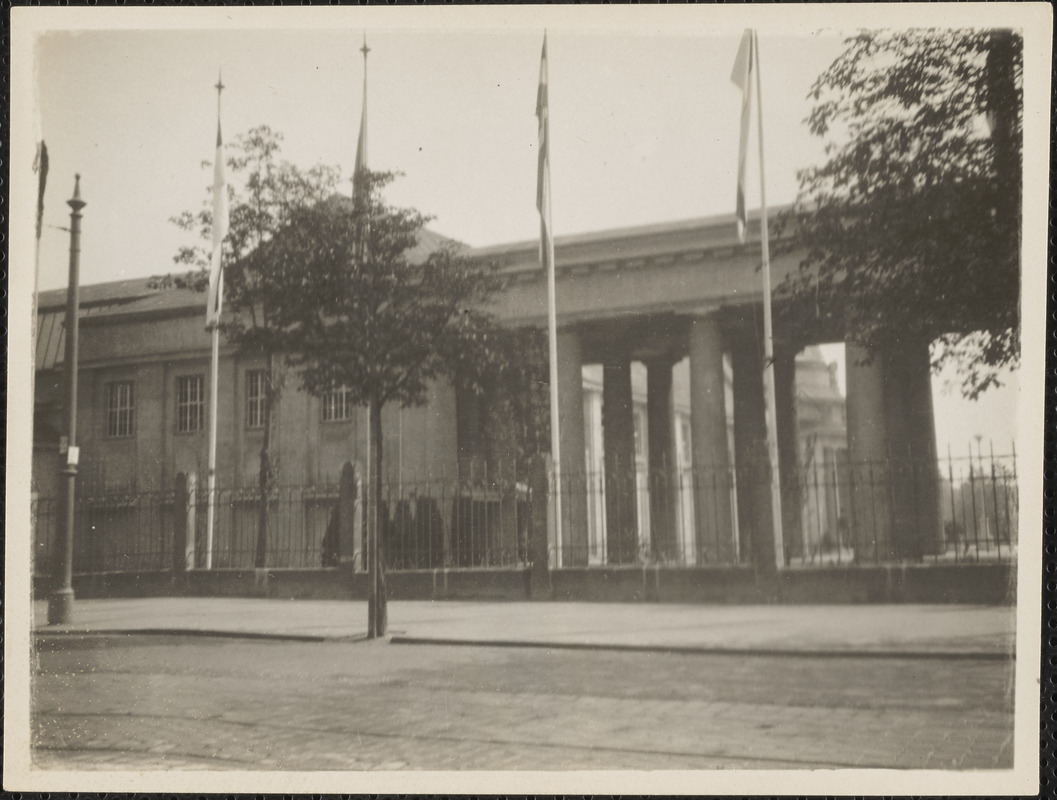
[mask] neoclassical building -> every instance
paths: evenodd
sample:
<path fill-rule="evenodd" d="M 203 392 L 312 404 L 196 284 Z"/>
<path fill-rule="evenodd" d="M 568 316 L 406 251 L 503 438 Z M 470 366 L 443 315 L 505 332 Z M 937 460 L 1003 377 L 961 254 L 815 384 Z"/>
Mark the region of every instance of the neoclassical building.
<path fill-rule="evenodd" d="M 740 244 L 730 215 L 563 237 L 556 241 L 562 521 L 551 547 L 553 564 L 632 563 L 646 559 L 674 563 L 771 563 L 807 556 L 825 541 L 885 553 L 925 553 L 938 542 L 940 519 L 927 492 L 915 492 L 914 508 L 906 509 L 895 484 L 887 486 L 882 511 L 872 483 L 869 516 L 854 511 L 866 499 L 856 469 L 888 463 L 902 441 L 934 440 L 930 395 L 922 399 L 920 371 L 882 358 L 862 359 L 849 347 L 847 405 L 813 342 L 795 342 L 776 329 L 775 367 L 782 496 L 783 542 L 772 538 L 772 501 L 766 469 L 758 228 Z M 200 295 L 180 290 L 153 290 L 145 280 L 129 280 L 81 288 L 79 430 L 82 494 L 163 490 L 181 473 L 204 476 L 210 343 Z M 468 563 L 455 556 L 464 520 L 488 517 L 486 538 L 495 552 L 518 553 L 524 534 L 515 509 L 490 516 L 461 505 L 463 493 L 491 480 L 517 484 L 503 441 L 482 442 L 480 419 L 488 410 L 441 381 L 422 408 L 387 408 L 383 421 L 391 516 L 401 502 L 421 517 L 425 510 L 445 528 L 427 565 Z M 340 389 L 319 398 L 300 393 L 292 376 L 274 419 L 273 439 L 280 484 L 308 487 L 334 485 L 345 462 L 363 462 L 366 451 L 366 415 Z M 222 344 L 218 388 L 218 484 L 246 496 L 225 511 L 232 530 L 249 517 L 263 431 L 261 362 Z M 63 290 L 40 294 L 37 320 L 34 488 L 39 497 L 58 496 L 58 441 L 62 431 Z M 504 325 L 544 327 L 547 311 L 537 241 L 476 249 L 473 254 L 496 261 L 506 284 L 493 310 Z M 324 492 L 303 512 L 300 535 L 316 560 L 333 498 Z M 798 255 L 787 252 L 772 263 L 775 285 L 797 265 Z"/>

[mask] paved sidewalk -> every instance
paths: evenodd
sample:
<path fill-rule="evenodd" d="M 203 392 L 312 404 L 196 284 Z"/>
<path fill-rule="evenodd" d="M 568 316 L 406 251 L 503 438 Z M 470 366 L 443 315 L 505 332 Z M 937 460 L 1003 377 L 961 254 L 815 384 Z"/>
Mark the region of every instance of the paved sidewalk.
<path fill-rule="evenodd" d="M 800 655 L 850 655 L 859 653 L 874 656 L 1007 658 L 1013 653 L 1015 609 L 995 606 L 911 605 L 722 606 L 669 604 L 390 601 L 388 635 L 394 643 L 427 643 L 715 652 L 773 652 Z M 238 598 L 146 598 L 136 599 L 76 600 L 72 624 L 48 626 L 45 601 L 33 603 L 34 629 L 38 634 L 123 632 L 172 633 L 307 640 L 350 640 L 366 636 L 366 602 L 333 600 L 281 600 Z"/>

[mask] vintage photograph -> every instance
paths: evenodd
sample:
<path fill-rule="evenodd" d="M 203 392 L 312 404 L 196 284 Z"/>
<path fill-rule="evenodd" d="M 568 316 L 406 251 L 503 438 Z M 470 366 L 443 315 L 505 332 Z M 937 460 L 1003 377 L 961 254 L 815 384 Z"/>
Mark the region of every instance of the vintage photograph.
<path fill-rule="evenodd" d="M 13 9 L 4 788 L 14 790 L 536 790 L 698 793 L 761 791 L 1017 794 L 1037 789 L 1042 407 L 1051 9 L 1043 4 L 810 8 L 29 9 Z"/>

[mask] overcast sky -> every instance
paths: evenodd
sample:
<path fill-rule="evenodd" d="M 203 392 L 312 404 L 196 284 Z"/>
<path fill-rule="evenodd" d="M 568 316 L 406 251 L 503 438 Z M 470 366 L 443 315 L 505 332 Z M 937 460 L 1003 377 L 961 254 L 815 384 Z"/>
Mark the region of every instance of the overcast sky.
<path fill-rule="evenodd" d="M 107 31 L 46 34 L 37 50 L 41 129 L 52 162 L 45 222 L 65 226 L 73 172 L 80 171 L 86 201 L 83 243 L 83 280 L 88 283 L 167 271 L 182 234 L 167 220 L 177 212 L 200 207 L 212 175 L 200 165 L 213 157 L 217 70 L 223 69 L 223 126 L 228 139 L 263 123 L 283 133 L 286 158 L 299 165 L 338 164 L 350 175 L 359 124 L 363 84 L 362 29 L 332 31 Z M 733 211 L 740 94 L 729 78 L 740 35 L 588 34 L 560 30 L 549 31 L 551 150 L 554 225 L 558 235 Z M 369 162 L 373 169 L 399 169 L 407 175 L 388 192 L 391 199 L 435 215 L 434 229 L 475 246 L 538 236 L 535 202 L 537 128 L 534 116 L 542 30 L 518 32 L 368 32 Z M 775 133 L 767 152 L 769 201 L 791 201 L 796 189 L 796 169 L 817 160 L 822 148 L 801 123 L 809 108 L 805 98 L 813 80 L 839 53 L 840 37 L 834 33 L 761 38 L 766 125 Z M 67 243 L 64 232 L 48 228 L 42 247 L 41 289 L 65 285 Z"/>
<path fill-rule="evenodd" d="M 284 157 L 298 165 L 335 164 L 351 175 L 363 96 L 362 36 L 368 38 L 369 162 L 373 169 L 397 169 L 407 174 L 388 191 L 389 200 L 436 216 L 431 228 L 474 246 L 538 237 L 535 203 L 537 126 L 534 116 L 543 25 L 496 24 L 468 30 L 373 24 L 349 10 L 342 24 L 320 29 L 87 30 L 43 32 L 35 43 L 35 133 L 49 144 L 50 165 L 38 275 L 41 290 L 65 286 L 68 262 L 67 205 L 76 171 L 83 175 L 82 284 L 169 272 L 177 247 L 189 240 L 168 219 L 184 210 L 197 210 L 206 198 L 215 137 L 217 72 L 223 70 L 223 126 L 226 140 L 264 123 L 284 134 Z M 600 27 L 549 25 L 552 203 L 557 235 L 733 212 L 740 95 L 729 78 L 744 23 L 728 16 L 724 25 L 642 24 L 656 15 Z M 821 160 L 823 143 L 811 138 L 803 122 L 811 107 L 806 97 L 815 78 L 840 53 L 840 29 L 772 24 L 760 33 L 768 198 L 772 206 L 795 198 L 797 169 Z M 1004 451 L 1013 435 L 1012 393 L 1007 390 L 970 407 L 937 392 L 940 450 L 982 433 Z M 759 205 L 757 158 L 749 158 L 749 208 Z"/>

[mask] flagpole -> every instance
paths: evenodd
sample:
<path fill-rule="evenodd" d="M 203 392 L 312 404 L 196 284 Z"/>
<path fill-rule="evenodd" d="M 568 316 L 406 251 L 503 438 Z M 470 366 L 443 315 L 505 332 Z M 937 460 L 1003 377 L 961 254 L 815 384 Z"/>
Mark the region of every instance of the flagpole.
<path fill-rule="evenodd" d="M 216 297 L 210 300 L 216 304 L 212 310 L 212 318 L 210 324 L 212 344 L 210 383 L 208 454 L 207 489 L 207 524 L 204 565 L 206 570 L 211 570 L 214 534 L 216 495 L 216 455 L 219 355 L 219 311 L 223 290 L 223 271 L 216 262 L 212 267 L 218 272 Z M 218 74 L 217 93 L 217 106 L 218 132 L 221 108 L 221 93 L 224 87 Z M 218 263 L 222 258 L 222 243 L 214 242 L 213 260 Z M 217 159 L 223 155 L 218 140 Z M 214 225 L 220 224 L 218 220 L 214 219 Z M 193 563 L 187 566 L 193 567 Z"/>
<path fill-rule="evenodd" d="M 366 35 L 364 30 L 361 52 L 363 56 L 363 84 L 360 133 L 357 144 L 356 161 L 354 168 L 354 191 L 353 204 L 357 202 L 357 190 L 367 207 L 364 212 L 365 226 L 360 241 L 360 257 L 365 263 L 368 255 L 368 243 L 370 219 L 369 207 L 370 202 L 369 189 L 365 184 L 366 176 L 362 174 L 367 168 L 368 148 L 367 131 L 367 76 L 369 47 L 366 42 Z M 372 455 L 372 409 L 368 402 L 367 411 L 367 425 L 366 448 L 367 467 L 366 476 L 368 510 L 374 497 L 372 478 L 376 481 L 380 481 L 380 476 L 376 475 Z M 368 572 L 370 573 L 371 591 L 376 591 L 377 547 L 377 523 L 368 514 L 372 529 L 368 534 Z M 360 173 L 360 182 L 357 189 L 355 181 L 356 173 Z M 373 628 L 375 621 L 372 615 L 370 623 Z M 367 196 L 362 195 L 366 189 Z"/>
<path fill-rule="evenodd" d="M 771 476 L 772 510 L 776 564 L 779 568 L 784 565 L 784 554 L 781 503 L 781 490 L 777 438 L 772 314 L 772 300 L 769 246 L 768 216 L 765 187 L 764 150 L 764 132 L 762 112 L 761 72 L 757 32 L 752 32 L 752 45 L 756 68 L 756 86 L 758 121 L 758 138 L 760 173 L 762 269 L 764 302 L 764 383 L 766 410 L 767 445 Z"/>
<path fill-rule="evenodd" d="M 537 106 L 540 127 L 539 134 L 540 143 L 537 205 L 540 214 L 541 240 L 540 254 L 547 281 L 550 407 L 551 429 L 551 447 L 555 490 L 553 498 L 555 529 L 556 567 L 562 567 L 562 529 L 563 525 L 561 488 L 560 423 L 559 418 L 557 346 L 555 259 L 550 194 L 549 148 L 550 144 L 549 121 L 549 79 L 547 61 L 547 39 L 545 30 L 541 64 L 540 82 Z"/>
<path fill-rule="evenodd" d="M 352 168 L 352 204 L 354 209 L 357 203 L 363 203 L 367 206 L 364 212 L 364 227 L 360 232 L 357 244 L 357 255 L 361 262 L 367 260 L 367 241 L 370 236 L 370 189 L 365 183 L 367 177 L 364 173 L 367 169 L 367 54 L 372 51 L 367 45 L 367 32 L 364 31 L 364 43 L 358 51 L 364 54 L 364 90 L 363 105 L 359 113 L 359 135 L 356 141 L 356 160 Z M 367 403 L 367 471 L 364 497 L 370 509 L 371 490 L 371 475 L 373 463 L 371 459 L 371 404 Z M 364 547 L 371 588 L 374 584 L 372 532 L 368 531 Z M 371 617 L 372 627 L 375 620 Z"/>
<path fill-rule="evenodd" d="M 549 373 L 550 393 L 551 441 L 555 487 L 554 500 L 556 560 L 556 567 L 562 567 L 562 529 L 563 525 L 561 485 L 561 465 L 558 390 L 556 313 L 556 296 L 553 236 L 547 236 L 546 249 L 548 300 Z"/>
<path fill-rule="evenodd" d="M 209 431 L 208 467 L 207 480 L 207 529 L 205 549 L 205 569 L 210 570 L 212 566 L 212 555 L 214 536 L 215 499 L 216 487 L 216 450 L 218 391 L 219 329 L 215 320 L 211 326 L 212 350 L 210 382 Z M 193 563 L 186 566 L 193 567 Z"/>

